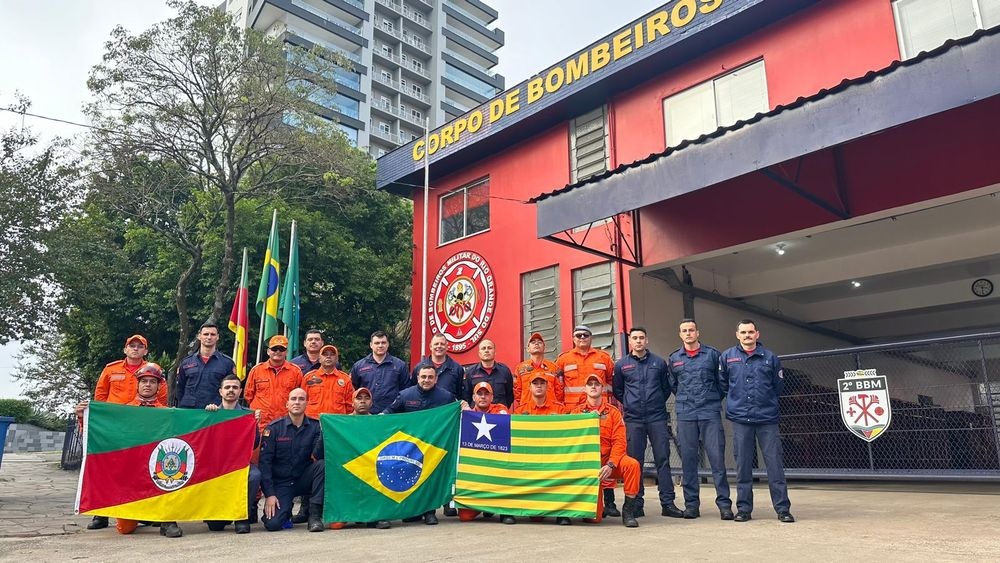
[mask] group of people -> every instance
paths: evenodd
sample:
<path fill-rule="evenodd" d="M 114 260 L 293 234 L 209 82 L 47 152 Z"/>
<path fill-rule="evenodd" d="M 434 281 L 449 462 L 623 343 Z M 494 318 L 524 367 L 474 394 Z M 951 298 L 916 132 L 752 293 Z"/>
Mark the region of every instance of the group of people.
<path fill-rule="evenodd" d="M 761 345 L 755 321 L 743 320 L 737 326 L 738 345 L 721 352 L 700 342 L 696 321 L 687 318 L 678 323 L 681 347 L 664 359 L 648 350 L 647 330 L 637 326 L 628 332 L 629 353 L 615 363 L 606 351 L 592 347 L 593 332 L 583 324 L 573 328 L 573 347 L 560 354 L 554 362 L 545 357 L 546 342 L 539 332 L 529 335 L 527 357 L 512 370 L 496 359 L 496 346 L 490 339 L 479 342 L 479 362 L 465 368 L 448 355 L 445 335 L 432 336 L 428 354 L 410 372 L 403 361 L 389 353 L 389 337 L 380 330 L 370 336 L 371 353 L 353 364 L 348 373 L 340 369 L 339 351 L 317 330 L 306 331 L 302 354 L 288 361 L 289 340 L 279 334 L 268 339 L 267 359 L 252 368 L 243 382 L 235 374 L 234 361 L 217 349 L 219 329 L 214 323 L 203 324 L 198 333 L 199 349 L 181 362 L 176 376 L 175 407 L 207 410 L 242 409 L 254 412 L 258 422 L 259 462 L 250 469 L 248 483 L 248 519 L 233 523 L 236 533 L 248 533 L 259 514 L 258 490 L 264 498 L 262 523 L 270 532 L 307 522 L 309 531 L 323 531 L 324 456 L 318 418 L 321 413 L 361 415 L 414 412 L 460 401 L 463 409 L 489 413 L 535 415 L 597 412 L 600 420 L 602 495 L 597 516 L 620 517 L 626 527 L 638 527 L 637 518 L 645 516 L 642 465 L 648 443 L 654 458 L 662 516 L 691 519 L 700 517 L 698 466 L 701 446 L 711 466 L 721 520 L 750 521 L 753 508 L 752 474 L 757 444 L 763 455 L 773 505 L 780 522 L 794 522 L 787 494 L 778 426 L 778 399 L 784 384 L 779 358 Z M 144 360 L 149 344 L 142 335 L 134 335 L 125 340 L 125 359 L 108 364 L 98 380 L 94 400 L 153 407 L 166 407 L 166 386 L 162 368 Z M 671 394 L 675 396 L 676 436 L 682 462 L 683 510 L 677 508 L 669 463 L 671 429 L 666 404 Z M 734 513 L 725 466 L 725 436 L 721 417 L 724 398 L 726 417 L 732 422 L 737 479 L 737 501 Z M 471 521 L 479 513 L 444 506 L 444 515 Z M 183 531 L 173 522 L 160 524 L 160 534 L 179 538 Z M 407 519 L 437 525 L 436 510 Z M 615 485 L 623 480 L 625 499 L 620 512 L 615 501 Z M 116 524 L 119 533 L 131 533 L 139 523 L 119 520 Z M 107 517 L 95 516 L 87 529 L 108 527 Z M 211 530 L 223 530 L 230 522 L 207 522 Z M 379 530 L 392 526 L 385 520 L 366 524 Z M 292 514 L 294 497 L 301 497 L 299 513 Z M 499 515 L 502 523 L 516 524 L 514 516 Z M 571 524 L 569 518 L 557 518 L 559 525 Z M 82 414 L 86 401 L 77 406 Z"/>

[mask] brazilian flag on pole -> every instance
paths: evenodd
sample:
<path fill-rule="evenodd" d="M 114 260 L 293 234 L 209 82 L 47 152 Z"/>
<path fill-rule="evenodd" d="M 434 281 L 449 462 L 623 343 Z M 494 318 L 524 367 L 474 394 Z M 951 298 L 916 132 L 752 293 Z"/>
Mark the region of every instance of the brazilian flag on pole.
<path fill-rule="evenodd" d="M 371 522 L 379 520 L 396 520 L 421 514 L 441 506 L 450 500 L 456 475 L 460 404 L 455 403 L 419 412 L 376 416 L 334 415 L 324 414 L 320 417 L 325 450 L 326 474 L 323 520 L 329 522 Z"/>
<path fill-rule="evenodd" d="M 284 329 L 284 334 L 289 340 L 289 357 L 298 352 L 299 346 L 300 293 L 299 288 L 299 259 L 297 239 L 297 223 L 293 221 L 291 227 L 291 231 L 289 247 L 289 256 L 281 296 L 280 314 Z"/>
<path fill-rule="evenodd" d="M 256 303 L 257 314 L 262 317 L 260 341 L 266 342 L 270 337 L 278 333 L 279 283 L 280 268 L 279 263 L 279 243 L 276 219 L 277 210 L 274 210 L 268 244 L 265 255 Z"/>

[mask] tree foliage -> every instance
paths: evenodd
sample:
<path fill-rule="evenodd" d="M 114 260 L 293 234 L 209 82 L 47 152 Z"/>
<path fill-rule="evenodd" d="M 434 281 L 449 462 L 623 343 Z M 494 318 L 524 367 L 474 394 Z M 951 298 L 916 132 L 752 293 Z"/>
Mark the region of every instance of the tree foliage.
<path fill-rule="evenodd" d="M 370 189 L 371 161 L 368 155 L 351 147 L 335 124 L 316 116 L 314 100 L 331 98 L 336 86 L 332 78 L 343 59 L 319 48 L 309 52 L 285 47 L 281 41 L 235 24 L 230 15 L 214 8 L 176 0 L 169 3 L 179 14 L 135 36 L 119 26 L 111 34 L 102 63 L 94 67 L 87 85 L 96 98 L 87 113 L 99 128 L 93 135 L 89 155 L 94 161 L 93 184 L 111 209 L 145 227 L 188 257 L 176 273 L 172 297 L 179 321 L 177 359 L 189 344 L 194 325 L 189 298 L 208 257 L 210 241 L 221 224 L 221 254 L 212 258 L 220 266 L 210 288 L 212 299 L 207 318 L 222 319 L 232 287 L 236 249 L 237 207 L 243 200 L 266 200 L 279 197 L 285 201 L 323 199 L 347 201 L 359 197 L 354 191 Z"/>
<path fill-rule="evenodd" d="M 65 156 L 65 143 L 57 141 L 40 148 L 38 140 L 28 128 L 13 128 L 0 133 L 0 258 L 0 340 L 0 344 L 25 338 L 38 331 L 46 323 L 52 285 L 51 277 L 45 266 L 51 247 L 51 232 L 61 219 L 72 202 L 71 185 L 76 177 Z M 27 111 L 31 104 L 22 98 L 11 109 Z"/>

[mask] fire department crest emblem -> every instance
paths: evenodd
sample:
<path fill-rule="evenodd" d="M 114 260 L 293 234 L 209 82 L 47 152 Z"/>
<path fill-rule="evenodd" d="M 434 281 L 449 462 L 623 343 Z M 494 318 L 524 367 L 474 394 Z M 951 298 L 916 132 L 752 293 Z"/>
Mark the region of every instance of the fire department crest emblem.
<path fill-rule="evenodd" d="M 184 486 L 190 479 L 194 472 L 195 466 L 195 456 L 193 448 L 183 440 L 176 438 L 170 438 L 160 442 L 154 449 L 149 458 L 149 473 L 154 484 L 160 489 L 168 492 L 177 490 Z"/>
<path fill-rule="evenodd" d="M 496 290 L 493 272 L 484 258 L 475 252 L 463 251 L 448 258 L 437 273 L 430 289 L 427 316 L 433 332 L 446 336 L 448 352 L 463 352 L 475 346 L 484 336 L 492 320 L 496 304 Z"/>
<path fill-rule="evenodd" d="M 867 442 L 872 442 L 887 430 L 891 422 L 891 404 L 887 384 L 887 376 L 878 376 L 875 369 L 844 371 L 844 379 L 838 379 L 838 385 L 841 417 L 848 429 L 855 435 Z"/>

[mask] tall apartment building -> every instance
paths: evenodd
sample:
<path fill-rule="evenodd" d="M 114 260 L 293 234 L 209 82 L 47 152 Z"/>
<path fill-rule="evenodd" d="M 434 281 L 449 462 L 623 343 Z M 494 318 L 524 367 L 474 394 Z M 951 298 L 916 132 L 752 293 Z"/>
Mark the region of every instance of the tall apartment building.
<path fill-rule="evenodd" d="M 505 43 L 503 30 L 489 26 L 498 18 L 498 11 L 479 0 L 227 0 L 221 7 L 239 18 L 245 25 L 282 39 L 288 44 L 308 48 L 317 45 L 341 54 L 353 62 L 354 69 L 337 72 L 338 91 L 316 102 L 327 108 L 317 113 L 337 121 L 351 141 L 360 147 L 367 147 L 373 157 L 377 158 L 423 134 L 425 120 L 429 118 L 431 127 L 436 127 L 461 115 L 505 90 L 505 78 L 491 70 L 499 62 L 495 52 Z"/>

